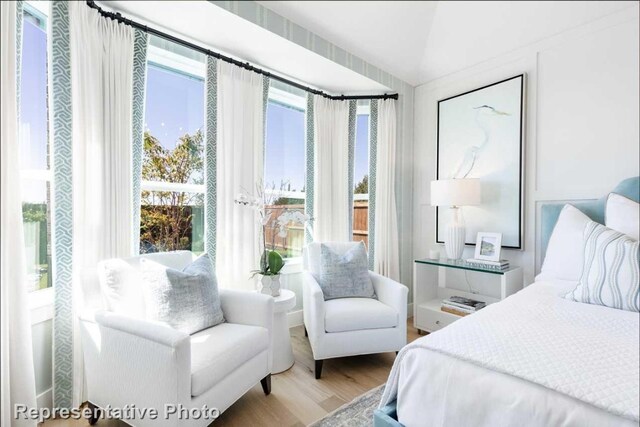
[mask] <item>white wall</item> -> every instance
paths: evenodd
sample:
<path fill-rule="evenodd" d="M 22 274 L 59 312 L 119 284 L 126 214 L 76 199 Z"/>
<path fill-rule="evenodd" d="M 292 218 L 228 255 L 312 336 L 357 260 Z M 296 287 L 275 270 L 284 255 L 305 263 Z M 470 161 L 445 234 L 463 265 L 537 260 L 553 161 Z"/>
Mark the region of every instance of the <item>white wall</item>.
<path fill-rule="evenodd" d="M 639 174 L 639 34 L 638 7 L 633 7 L 510 53 L 457 72 L 418 87 L 415 92 L 414 141 L 414 173 L 413 258 L 426 258 L 429 249 L 437 247 L 434 239 L 435 217 L 434 208 L 429 205 L 429 182 L 435 178 L 437 106 L 438 100 L 495 82 L 524 72 L 527 76 L 525 124 L 525 246 L 523 251 L 507 251 L 506 256 L 514 264 L 524 266 L 526 283 L 531 283 L 538 264 L 535 248 L 539 204 L 546 201 L 598 198 L 607 193 L 621 180 Z M 480 290 L 491 293 L 482 283 L 477 283 Z M 472 257 L 472 247 L 465 251 L 465 257 Z"/>

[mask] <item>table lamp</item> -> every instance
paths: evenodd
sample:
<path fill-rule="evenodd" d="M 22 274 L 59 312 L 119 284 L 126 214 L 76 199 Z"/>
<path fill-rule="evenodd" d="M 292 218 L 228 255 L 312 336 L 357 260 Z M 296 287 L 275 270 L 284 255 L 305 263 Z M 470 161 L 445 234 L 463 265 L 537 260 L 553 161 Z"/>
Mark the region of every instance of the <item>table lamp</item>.
<path fill-rule="evenodd" d="M 431 182 L 431 206 L 448 206 L 451 210 L 451 220 L 445 230 L 444 240 L 445 250 L 448 258 L 457 260 L 462 258 L 465 241 L 465 234 L 466 232 L 464 220 L 460 207 L 480 204 L 481 195 L 479 179 L 455 179 L 437 180 Z"/>

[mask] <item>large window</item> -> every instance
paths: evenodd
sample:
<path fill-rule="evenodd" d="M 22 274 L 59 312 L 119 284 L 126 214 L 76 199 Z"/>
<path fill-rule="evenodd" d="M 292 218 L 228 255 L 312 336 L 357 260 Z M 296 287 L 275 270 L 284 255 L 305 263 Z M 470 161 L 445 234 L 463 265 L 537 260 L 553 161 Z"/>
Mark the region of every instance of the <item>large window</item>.
<path fill-rule="evenodd" d="M 50 198 L 50 183 L 51 179 L 48 125 L 47 72 L 47 46 L 46 15 L 30 4 L 25 4 L 23 18 L 23 42 L 21 62 L 20 103 L 19 109 L 20 119 L 20 161 L 23 205 L 23 214 L 28 282 L 28 290 L 32 291 L 51 287 L 50 260 L 51 225 Z"/>
<path fill-rule="evenodd" d="M 306 165 L 305 160 L 305 116 L 306 102 L 305 93 L 294 88 L 273 81 L 270 88 L 266 115 L 265 168 L 265 193 L 270 202 L 266 210 L 271 214 L 266 233 L 267 247 L 280 252 L 286 258 L 301 256 L 304 242 L 304 224 L 289 223 L 285 237 L 278 235 L 277 218 L 287 211 L 304 211 Z"/>
<path fill-rule="evenodd" d="M 195 52 L 169 42 L 151 37 L 148 58 L 145 115 L 144 151 L 142 173 L 140 253 L 159 252 L 177 250 L 189 250 L 199 253 L 204 251 L 204 93 L 204 57 Z"/>
<path fill-rule="evenodd" d="M 365 104 L 359 104 L 357 109 L 356 128 L 356 134 L 354 162 L 354 186 L 353 241 L 364 241 L 368 246 L 368 226 L 369 190 L 368 186 L 369 178 L 369 103 L 367 100 Z"/>

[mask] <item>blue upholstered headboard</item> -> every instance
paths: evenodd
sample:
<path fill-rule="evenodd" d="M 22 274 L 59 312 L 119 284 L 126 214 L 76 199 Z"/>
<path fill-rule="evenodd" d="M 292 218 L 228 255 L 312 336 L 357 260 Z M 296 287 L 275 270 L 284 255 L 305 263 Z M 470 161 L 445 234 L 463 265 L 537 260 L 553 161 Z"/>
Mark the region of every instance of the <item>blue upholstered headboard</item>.
<path fill-rule="evenodd" d="M 541 209 L 540 213 L 541 223 L 540 233 L 541 238 L 540 242 L 541 246 L 541 260 L 544 260 L 549 239 L 557 221 L 560 213 L 566 202 L 560 203 L 549 203 L 541 205 Z M 606 195 L 600 199 L 589 201 L 571 202 L 571 204 L 579 209 L 593 220 L 599 223 L 604 224 L 605 206 L 608 195 Z M 640 202 L 640 177 L 634 177 L 623 180 L 612 191 L 635 201 Z"/>

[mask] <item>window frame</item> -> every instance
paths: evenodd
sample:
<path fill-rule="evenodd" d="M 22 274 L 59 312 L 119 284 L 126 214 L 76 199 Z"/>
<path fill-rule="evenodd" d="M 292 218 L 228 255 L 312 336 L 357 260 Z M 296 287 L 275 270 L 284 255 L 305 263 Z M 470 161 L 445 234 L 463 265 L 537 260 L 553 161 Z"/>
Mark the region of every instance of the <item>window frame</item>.
<path fill-rule="evenodd" d="M 41 22 L 38 27 L 46 33 L 48 40 L 49 36 L 49 29 L 48 20 L 49 11 L 48 4 L 41 4 L 44 2 L 32 1 L 28 1 L 24 3 L 22 12 L 23 26 L 28 14 L 29 15 Z M 52 166 L 49 164 L 47 168 L 39 169 L 20 169 L 20 182 L 31 181 L 48 185 L 50 192 L 52 189 L 52 181 L 53 175 Z M 43 306 L 53 302 L 53 286 L 42 289 L 28 291 L 30 307 L 34 308 Z M 50 139 L 47 143 L 47 157 L 50 157 L 52 149 Z M 49 105 L 47 101 L 47 127 L 50 127 L 50 116 Z M 53 217 L 46 218 L 52 228 L 53 225 Z M 52 265 L 49 265 L 49 275 L 52 270 Z M 47 53 L 47 63 L 49 59 Z M 18 108 L 22 108 L 21 104 Z"/>
<path fill-rule="evenodd" d="M 357 116 L 361 115 L 365 115 L 369 116 L 369 127 L 370 125 L 370 103 L 364 105 L 362 104 L 358 104 L 356 110 L 356 123 L 357 121 Z M 360 201 L 369 200 L 369 193 L 365 194 L 357 194 L 353 193 L 353 201 Z M 369 135 L 368 147 L 369 159 L 369 163 L 371 158 L 370 153 L 370 132 Z M 356 132 L 357 134 L 357 127 Z"/>
<path fill-rule="evenodd" d="M 267 102 L 273 102 L 282 106 L 296 110 L 306 115 L 307 105 L 306 97 L 294 94 L 273 86 L 270 86 L 268 93 L 268 98 Z M 297 273 L 302 271 L 302 256 L 283 258 L 285 265 L 280 274 L 290 274 Z M 265 195 L 270 196 L 279 196 L 287 198 L 292 198 L 306 200 L 306 191 L 282 191 L 278 189 L 265 189 Z M 265 117 L 265 128 L 267 122 Z"/>
<path fill-rule="evenodd" d="M 53 319 L 54 288 L 52 286 L 47 288 L 34 290 L 27 293 L 27 297 L 30 314 L 30 323 L 33 325 Z M 49 29 L 49 23 L 50 7 L 49 2 L 27 0 L 23 6 L 23 21 L 28 14 L 43 22 L 39 27 L 47 33 L 47 40 L 50 36 Z M 23 182 L 28 180 L 47 183 L 51 192 L 53 184 L 53 172 L 52 167 L 50 164 L 48 169 L 20 169 L 20 181 Z M 52 148 L 50 139 L 48 142 L 47 155 L 50 156 Z M 47 128 L 50 124 L 49 105 L 47 105 Z M 48 218 L 53 228 L 54 217 Z M 50 264 L 49 272 L 53 271 Z M 47 76 L 48 81 L 50 76 Z"/>
<path fill-rule="evenodd" d="M 156 67 L 183 76 L 201 81 L 203 84 L 203 95 L 205 99 L 205 103 L 203 113 L 203 118 L 206 113 L 206 96 L 204 93 L 206 90 L 206 60 L 203 62 L 192 59 L 155 45 L 150 40 L 148 46 L 146 66 Z M 201 194 L 204 198 L 206 195 L 206 184 L 177 183 L 162 181 L 155 181 L 141 180 L 140 185 L 140 189 L 141 195 L 143 191 L 156 192 L 187 193 L 196 194 Z M 143 207 L 141 199 L 140 210 Z M 149 84 L 145 81 L 145 86 Z M 149 88 L 145 87 L 145 92 Z M 145 122 L 146 120 L 146 111 L 145 113 Z M 138 232 L 140 235 L 140 228 Z"/>

